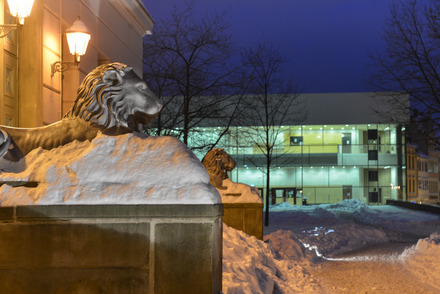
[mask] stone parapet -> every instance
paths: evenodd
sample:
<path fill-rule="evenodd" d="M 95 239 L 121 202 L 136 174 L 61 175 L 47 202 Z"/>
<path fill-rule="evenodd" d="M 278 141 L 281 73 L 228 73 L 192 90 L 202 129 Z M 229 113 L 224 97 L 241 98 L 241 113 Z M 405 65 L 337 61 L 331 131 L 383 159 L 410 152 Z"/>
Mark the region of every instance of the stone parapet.
<path fill-rule="evenodd" d="M 222 222 L 223 206 L 219 204 L 194 205 L 60 205 L 5 207 L 0 207 L 0 281 L 3 293 L 213 293 L 217 294 L 221 291 L 222 275 Z"/>

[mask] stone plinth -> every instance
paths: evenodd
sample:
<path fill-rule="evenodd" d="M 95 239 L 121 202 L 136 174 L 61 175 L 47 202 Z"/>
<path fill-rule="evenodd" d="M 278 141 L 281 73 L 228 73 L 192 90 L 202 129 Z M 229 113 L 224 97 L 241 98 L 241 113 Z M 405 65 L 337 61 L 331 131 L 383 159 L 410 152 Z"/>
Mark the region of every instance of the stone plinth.
<path fill-rule="evenodd" d="M 199 205 L 69 205 L 0 207 L 0 282 L 3 293 L 193 293 L 213 293 L 218 294 L 221 290 L 222 276 L 222 218 L 223 208 L 221 204 L 203 204 Z"/>
<path fill-rule="evenodd" d="M 241 230 L 249 235 L 254 236 L 262 241 L 263 237 L 263 203 L 224 203 L 224 211 L 223 222 L 234 229 Z"/>

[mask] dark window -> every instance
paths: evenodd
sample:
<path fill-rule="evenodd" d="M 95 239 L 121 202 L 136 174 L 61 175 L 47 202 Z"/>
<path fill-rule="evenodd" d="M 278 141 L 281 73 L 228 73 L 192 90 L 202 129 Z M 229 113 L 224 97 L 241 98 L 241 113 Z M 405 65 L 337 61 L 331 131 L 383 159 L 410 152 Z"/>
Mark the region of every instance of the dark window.
<path fill-rule="evenodd" d="M 376 203 L 380 202 L 379 195 L 379 193 L 377 192 L 369 192 L 369 202 L 372 203 Z"/>
<path fill-rule="evenodd" d="M 378 181 L 378 171 L 368 171 L 368 177 L 369 181 Z"/>
<path fill-rule="evenodd" d="M 368 153 L 368 160 L 378 160 L 378 151 L 376 150 L 369 150 Z"/>
<path fill-rule="evenodd" d="M 291 136 L 290 139 L 290 146 L 293 146 L 302 145 L 303 141 L 303 137 L 301 136 Z"/>
<path fill-rule="evenodd" d="M 372 130 L 368 130 L 368 140 L 377 140 L 378 136 L 378 132 L 377 129 L 370 129 Z"/>

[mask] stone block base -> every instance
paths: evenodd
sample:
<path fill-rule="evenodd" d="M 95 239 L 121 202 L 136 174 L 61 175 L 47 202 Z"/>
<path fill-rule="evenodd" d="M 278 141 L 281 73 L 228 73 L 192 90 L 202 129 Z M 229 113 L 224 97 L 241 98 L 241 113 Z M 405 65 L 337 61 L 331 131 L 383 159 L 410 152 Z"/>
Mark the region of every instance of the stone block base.
<path fill-rule="evenodd" d="M 71 206 L 62 205 L 58 206 L 0 207 L 0 282 L 3 293 L 184 293 L 213 293 L 218 294 L 221 290 L 222 276 L 222 205 L 77 205 Z"/>
<path fill-rule="evenodd" d="M 263 239 L 263 203 L 224 203 L 224 211 L 223 222 L 229 226 L 235 229 L 240 230 L 244 232 L 261 240 Z"/>

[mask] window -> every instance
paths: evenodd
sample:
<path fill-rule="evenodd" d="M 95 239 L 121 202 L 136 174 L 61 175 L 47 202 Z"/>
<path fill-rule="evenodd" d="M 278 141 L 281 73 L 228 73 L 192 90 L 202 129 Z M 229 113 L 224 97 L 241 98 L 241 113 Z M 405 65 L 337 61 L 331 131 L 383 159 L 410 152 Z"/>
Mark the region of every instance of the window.
<path fill-rule="evenodd" d="M 378 136 L 378 132 L 377 129 L 370 129 L 372 130 L 368 130 L 368 140 L 377 140 Z"/>
<path fill-rule="evenodd" d="M 291 136 L 290 139 L 290 146 L 295 146 L 302 145 L 303 141 L 303 137 L 301 136 Z"/>
<path fill-rule="evenodd" d="M 378 181 L 378 171 L 368 171 L 368 180 L 371 181 Z"/>
<path fill-rule="evenodd" d="M 437 182 L 431 181 L 429 181 L 429 192 L 432 193 L 437 193 L 438 191 Z"/>
<path fill-rule="evenodd" d="M 420 190 L 429 191 L 429 185 L 428 181 L 420 181 L 419 179 L 418 184 L 418 189 Z"/>
<path fill-rule="evenodd" d="M 376 150 L 368 150 L 368 160 L 378 160 L 378 151 Z"/>
<path fill-rule="evenodd" d="M 377 192 L 369 192 L 369 202 L 373 203 L 377 203 L 381 201 L 380 200 L 379 193 Z"/>

